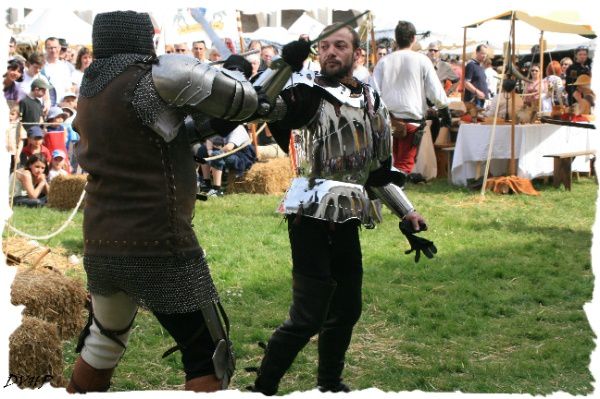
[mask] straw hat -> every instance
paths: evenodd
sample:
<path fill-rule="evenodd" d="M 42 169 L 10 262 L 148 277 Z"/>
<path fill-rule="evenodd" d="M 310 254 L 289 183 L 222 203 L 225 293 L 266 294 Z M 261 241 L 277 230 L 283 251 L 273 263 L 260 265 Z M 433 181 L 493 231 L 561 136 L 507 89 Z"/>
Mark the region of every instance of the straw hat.
<path fill-rule="evenodd" d="M 571 85 L 581 86 L 584 85 L 590 85 L 591 83 L 591 78 L 590 76 L 586 74 L 581 74 L 583 75 L 579 75 L 574 83 L 568 84 Z"/>

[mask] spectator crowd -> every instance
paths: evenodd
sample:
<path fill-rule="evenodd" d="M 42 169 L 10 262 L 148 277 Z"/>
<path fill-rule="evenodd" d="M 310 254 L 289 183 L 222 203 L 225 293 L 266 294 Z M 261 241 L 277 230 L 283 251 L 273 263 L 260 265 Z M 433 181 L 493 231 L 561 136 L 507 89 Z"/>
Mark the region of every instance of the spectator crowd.
<path fill-rule="evenodd" d="M 444 54 L 443 42 L 433 41 L 423 51 L 416 40 L 399 44 L 394 39 L 383 39 L 375 43 L 362 43 L 353 65 L 353 76 L 381 92 L 396 123 L 404 123 L 409 132 L 419 132 L 425 118 L 432 120 L 431 128 L 434 142 L 449 103 L 458 98 L 491 116 L 498 101 L 502 110 L 498 115 L 504 115 L 510 91 L 517 92 L 517 107 L 529 107 L 548 114 L 559 108 L 575 114 L 591 114 L 595 104 L 595 95 L 591 89 L 591 60 L 588 47 L 578 47 L 572 57 L 566 56 L 558 60 L 545 60 L 543 71 L 538 63 L 527 62 L 504 71 L 502 56 L 494 56 L 486 44 L 478 45 L 471 59 L 464 60 Z M 43 205 L 52 180 L 56 175 L 84 173 L 78 165 L 75 149 L 80 137 L 71 126 L 76 113 L 80 85 L 85 71 L 94 59 L 92 49 L 84 46 L 69 46 L 64 39 L 49 36 L 40 48 L 21 51 L 14 37 L 9 41 L 9 59 L 3 79 L 4 96 L 10 110 L 10 123 L 6 135 L 6 148 L 12 157 L 9 173 L 14 186 L 13 203 L 31 206 Z M 223 196 L 224 175 L 231 171 L 237 176 L 243 175 L 257 159 L 247 128 L 242 125 L 224 139 L 207 140 L 197 144 L 194 151 L 198 166 L 198 192 L 205 196 Z M 254 40 L 247 44 L 247 51 L 256 50 L 244 57 L 252 67 L 244 73 L 250 81 L 267 68 L 279 54 L 278 46 Z M 209 48 L 203 39 L 190 43 L 167 44 L 164 52 L 188 56 L 221 67 L 224 61 L 217 47 Z M 396 165 L 410 174 L 414 165 L 420 138 L 408 138 L 405 132 L 402 138 L 395 136 Z M 307 70 L 319 71 L 316 48 L 304 65 Z M 268 128 L 258 140 L 258 144 L 275 145 Z M 236 50 L 231 39 L 224 39 L 224 44 L 235 54 Z M 500 87 L 501 76 L 511 81 Z M 513 82 L 515 75 L 521 78 Z M 392 69 L 403 73 L 392 73 Z"/>

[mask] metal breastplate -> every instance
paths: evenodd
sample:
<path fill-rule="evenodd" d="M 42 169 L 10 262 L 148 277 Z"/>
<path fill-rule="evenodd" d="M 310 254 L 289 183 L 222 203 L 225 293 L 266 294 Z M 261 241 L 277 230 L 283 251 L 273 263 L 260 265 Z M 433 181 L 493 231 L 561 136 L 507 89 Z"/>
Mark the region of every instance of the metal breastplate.
<path fill-rule="evenodd" d="M 297 175 L 301 177 L 294 180 L 279 209 L 283 213 L 302 213 L 303 215 L 341 223 L 352 218 L 360 219 L 367 226 L 372 225 L 380 220 L 380 206 L 369 199 L 364 186 L 371 171 L 378 169 L 391 153 L 391 140 L 388 111 L 381 103 L 377 110 L 368 111 L 373 108 L 374 98 L 370 92 L 366 101 L 364 95 L 352 96 L 349 89 L 341 85 L 337 87 L 320 87 L 336 99 L 332 101 L 328 95 L 324 96 L 316 116 L 304 129 L 294 132 L 294 141 L 292 158 L 295 163 Z"/>

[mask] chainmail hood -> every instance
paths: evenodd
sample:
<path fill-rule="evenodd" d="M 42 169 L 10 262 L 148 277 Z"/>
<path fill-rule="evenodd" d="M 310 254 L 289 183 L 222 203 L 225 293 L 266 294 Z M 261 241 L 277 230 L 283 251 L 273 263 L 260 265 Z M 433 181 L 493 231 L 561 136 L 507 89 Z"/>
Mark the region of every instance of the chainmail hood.
<path fill-rule="evenodd" d="M 145 13 L 139 13 L 132 11 L 115 11 L 113 12 L 101 13 L 96 16 L 93 23 L 92 40 L 94 56 L 98 59 L 110 57 L 116 54 L 129 53 L 151 55 L 155 55 L 154 42 L 153 43 L 154 29 L 149 14 Z"/>

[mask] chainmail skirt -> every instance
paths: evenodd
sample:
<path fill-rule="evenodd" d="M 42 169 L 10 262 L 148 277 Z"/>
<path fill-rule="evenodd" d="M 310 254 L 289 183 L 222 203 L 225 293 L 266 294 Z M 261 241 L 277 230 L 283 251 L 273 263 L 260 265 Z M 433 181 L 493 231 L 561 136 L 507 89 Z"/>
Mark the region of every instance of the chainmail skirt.
<path fill-rule="evenodd" d="M 209 271 L 205 258 L 201 255 L 186 258 L 178 257 L 143 257 L 109 256 L 89 256 L 84 256 L 84 267 L 87 274 L 89 291 L 93 294 L 107 296 L 123 291 L 141 306 L 154 312 L 167 313 L 187 313 L 199 310 L 204 305 L 218 301 L 218 295 Z"/>

